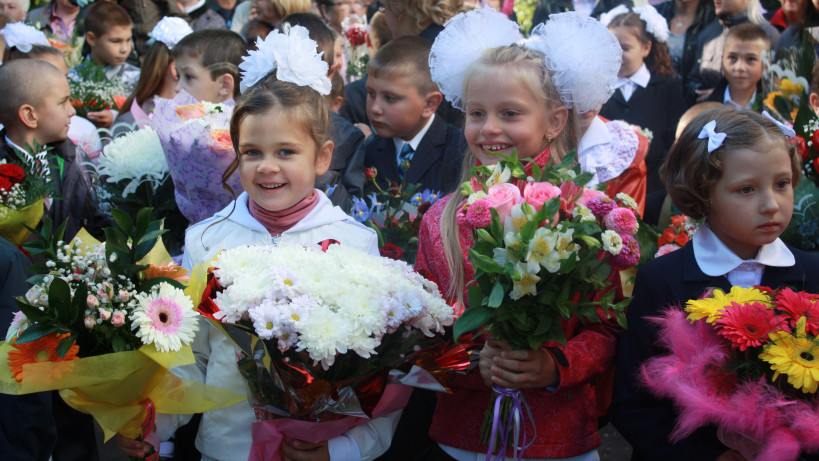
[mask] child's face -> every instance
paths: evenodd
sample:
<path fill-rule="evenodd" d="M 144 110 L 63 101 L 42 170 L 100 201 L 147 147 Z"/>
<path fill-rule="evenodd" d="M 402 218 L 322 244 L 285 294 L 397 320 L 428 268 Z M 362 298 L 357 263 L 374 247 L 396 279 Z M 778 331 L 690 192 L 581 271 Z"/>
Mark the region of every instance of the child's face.
<path fill-rule="evenodd" d="M 762 52 L 766 51 L 764 44 L 758 40 L 750 41 L 743 41 L 732 39 L 726 41 L 723 52 L 722 65 L 724 74 L 732 89 L 741 90 L 749 90 L 756 87 L 762 76 L 763 70 Z"/>
<path fill-rule="evenodd" d="M 711 204 L 707 218 L 712 230 L 735 254 L 744 259 L 751 259 L 756 256 L 761 246 L 773 242 L 787 227 L 792 217 L 794 200 L 793 195 L 791 161 L 787 150 L 780 145 L 770 149 L 759 149 L 763 152 L 744 149 L 728 152 L 722 155 L 722 175 L 711 189 Z"/>
<path fill-rule="evenodd" d="M 634 28 L 627 26 L 611 27 L 609 31 L 616 36 L 623 51 L 621 68 L 617 76 L 626 78 L 631 76 L 638 71 L 643 64 L 645 58 L 649 55 L 651 48 L 651 43 L 644 44 L 640 41 Z"/>
<path fill-rule="evenodd" d="M 91 49 L 91 59 L 97 64 L 109 66 L 118 66 L 124 64 L 131 51 L 132 41 L 132 26 L 115 26 L 110 28 L 108 32 L 96 38 L 92 32 L 85 35 Z"/>
<path fill-rule="evenodd" d="M 314 141 L 301 124 L 279 111 L 270 111 L 266 113 L 246 116 L 239 126 L 239 165 L 238 170 L 243 188 L 254 202 L 269 211 L 281 211 L 294 206 L 313 192 L 316 175 L 326 173 L 332 157 L 333 142 L 327 141 L 318 150 Z"/>
<path fill-rule="evenodd" d="M 176 58 L 174 62 L 175 67 L 178 78 L 178 83 L 176 87 L 177 92 L 183 89 L 196 99 L 200 101 L 215 103 L 219 103 L 229 99 L 232 94 L 232 88 L 230 94 L 225 94 L 219 79 L 213 79 L 209 70 L 201 64 L 200 59 L 190 56 L 184 55 Z"/>
<path fill-rule="evenodd" d="M 368 77 L 366 85 L 367 91 L 366 107 L 368 118 L 378 135 L 384 138 L 397 137 L 407 141 L 413 138 L 423 127 L 438 107 L 439 99 L 435 102 L 431 96 L 434 92 L 423 96 L 408 76 L 394 76 L 383 74 L 379 76 L 372 74 Z"/>
<path fill-rule="evenodd" d="M 51 80 L 49 87 L 40 104 L 36 107 L 37 125 L 34 133 L 36 141 L 41 144 L 46 144 L 66 139 L 71 118 L 76 112 L 70 101 L 70 89 L 66 78 L 55 73 Z"/>
<path fill-rule="evenodd" d="M 515 79 L 501 79 L 494 73 L 489 72 L 477 74 L 471 78 L 467 87 L 465 109 L 466 115 L 464 135 L 472 152 L 483 165 L 493 165 L 501 158 L 488 153 L 511 155 L 516 149 L 520 158 L 534 157 L 548 146 L 550 112 L 540 98 L 533 94 L 529 88 Z"/>
<path fill-rule="evenodd" d="M 716 15 L 728 15 L 732 16 L 737 14 L 746 10 L 748 5 L 749 0 L 714 0 L 715 10 Z"/>

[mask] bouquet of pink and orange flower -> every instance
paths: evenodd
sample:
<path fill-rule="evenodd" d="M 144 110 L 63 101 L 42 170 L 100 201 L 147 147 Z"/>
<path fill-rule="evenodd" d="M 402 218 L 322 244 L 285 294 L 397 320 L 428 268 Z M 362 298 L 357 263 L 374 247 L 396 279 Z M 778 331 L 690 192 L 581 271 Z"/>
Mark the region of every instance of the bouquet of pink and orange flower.
<path fill-rule="evenodd" d="M 537 349 L 551 341 L 566 344 L 563 322 L 575 316 L 585 322 L 600 322 L 615 318 L 622 325 L 626 324 L 624 310 L 629 300 L 618 301 L 619 271 L 634 266 L 640 258 L 639 246 L 634 236 L 638 228 L 635 212 L 637 204 L 624 193 L 612 199 L 599 191 L 583 187 L 592 175 L 581 172 L 572 153 L 559 164 L 547 164 L 543 170 L 533 163 L 530 171 L 513 155 L 503 157 L 495 166 L 478 166 L 473 171 L 473 177 L 461 187 L 465 199 L 457 217 L 459 225 L 473 228 L 474 245 L 468 251 L 476 277 L 468 290 L 469 307 L 455 323 L 454 336 L 483 327 L 496 339 L 506 340 L 512 349 Z M 493 417 L 490 410 L 484 422 L 483 441 L 493 449 L 492 431 L 488 429 Z M 509 407 L 513 404 L 503 396 L 502 406 Z M 507 390 L 495 388 L 498 395 L 508 395 Z M 508 408 L 502 411 L 508 417 Z"/>
<path fill-rule="evenodd" d="M 798 459 L 801 452 L 819 452 L 819 401 L 816 396 L 819 385 L 819 295 L 784 288 L 775 290 L 764 287 L 745 288 L 733 287 L 728 293 L 717 289 L 702 299 L 688 301 L 684 310 L 671 308 L 657 321 L 660 331 L 659 337 L 670 353 L 649 360 L 643 367 L 642 379 L 655 395 L 672 400 L 680 411 L 672 440 L 682 439 L 704 425 L 717 425 L 719 437 L 726 445 L 739 451 L 749 460 L 789 461 Z"/>

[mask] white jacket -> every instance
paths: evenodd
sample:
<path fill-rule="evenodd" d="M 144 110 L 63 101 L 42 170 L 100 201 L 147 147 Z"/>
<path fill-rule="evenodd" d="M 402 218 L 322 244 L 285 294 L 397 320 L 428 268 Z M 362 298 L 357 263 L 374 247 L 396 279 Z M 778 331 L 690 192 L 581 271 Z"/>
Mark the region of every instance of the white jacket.
<path fill-rule="evenodd" d="M 235 202 L 235 211 L 232 203 L 212 217 L 189 228 L 186 233 L 186 244 L 183 265 L 190 270 L 196 264 L 210 260 L 218 251 L 243 245 L 268 245 L 274 241 L 265 228 L 248 213 L 248 194 L 242 193 Z M 247 461 L 251 445 L 251 424 L 257 420 L 250 404 L 246 400 L 231 406 L 204 413 L 195 444 L 205 460 L 234 461 Z M 360 224 L 331 203 L 324 193 L 317 191 L 320 201 L 307 216 L 280 236 L 280 242 L 295 242 L 315 244 L 327 239 L 335 239 L 343 244 L 367 250 L 372 254 L 378 254 L 377 238 L 374 231 Z M 196 364 L 174 369 L 174 374 L 236 392 L 247 393 L 247 386 L 237 370 L 235 347 L 229 339 L 202 318 L 199 323 L 200 329 L 193 343 Z M 329 441 L 331 461 L 373 460 L 389 447 L 401 410 L 350 429 L 344 434 Z M 157 432 L 162 440 L 169 438 L 178 426 L 190 420 L 190 415 L 157 415 Z"/>

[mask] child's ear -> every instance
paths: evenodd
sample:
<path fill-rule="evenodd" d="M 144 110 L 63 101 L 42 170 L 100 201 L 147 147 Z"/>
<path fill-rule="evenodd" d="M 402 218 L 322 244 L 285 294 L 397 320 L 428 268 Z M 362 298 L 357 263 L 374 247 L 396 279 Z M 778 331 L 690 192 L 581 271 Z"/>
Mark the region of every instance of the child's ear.
<path fill-rule="evenodd" d="M 18 117 L 21 123 L 27 128 L 32 130 L 37 128 L 38 122 L 38 117 L 36 109 L 32 105 L 28 104 L 23 104 L 18 110 Z"/>
<path fill-rule="evenodd" d="M 219 87 L 218 92 L 221 97 L 228 99 L 234 96 L 235 82 L 234 75 L 226 73 L 218 77 Z"/>
<path fill-rule="evenodd" d="M 323 174 L 327 172 L 331 163 L 334 146 L 333 141 L 328 140 L 320 147 L 317 153 L 316 161 L 315 166 L 315 174 L 318 176 Z"/>
<path fill-rule="evenodd" d="M 85 40 L 89 47 L 94 47 L 96 42 L 97 38 L 94 33 L 89 31 L 90 32 L 86 32 L 85 36 Z"/>
<path fill-rule="evenodd" d="M 442 94 L 438 91 L 433 91 L 426 94 L 423 112 L 423 116 L 427 118 L 432 116 L 440 105 L 443 98 Z"/>
<path fill-rule="evenodd" d="M 558 106 L 547 112 L 546 127 L 546 135 L 552 139 L 555 139 L 564 128 L 568 120 L 569 112 L 565 106 Z"/>

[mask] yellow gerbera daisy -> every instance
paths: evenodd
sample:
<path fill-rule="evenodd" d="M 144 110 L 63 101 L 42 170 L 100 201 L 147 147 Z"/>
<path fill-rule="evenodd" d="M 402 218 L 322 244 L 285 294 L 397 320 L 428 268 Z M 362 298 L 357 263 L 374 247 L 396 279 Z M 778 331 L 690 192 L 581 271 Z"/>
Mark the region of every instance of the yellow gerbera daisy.
<path fill-rule="evenodd" d="M 774 380 L 781 374 L 787 374 L 788 382 L 797 389 L 801 389 L 803 393 L 815 393 L 819 387 L 819 343 L 815 338 L 807 336 L 805 332 L 806 319 L 803 315 L 798 321 L 796 335 L 782 331 L 770 334 L 772 342 L 758 357 L 771 364 L 771 369 L 775 371 Z"/>
<path fill-rule="evenodd" d="M 705 318 L 707 323 L 711 323 L 722 316 L 722 310 L 731 305 L 733 301 L 742 304 L 753 302 L 760 302 L 770 306 L 770 299 L 767 294 L 755 288 L 744 288 L 733 286 L 728 294 L 719 289 L 715 289 L 710 297 L 698 300 L 691 300 L 687 302 L 685 310 L 689 313 L 687 318 L 693 322 L 700 319 Z"/>

